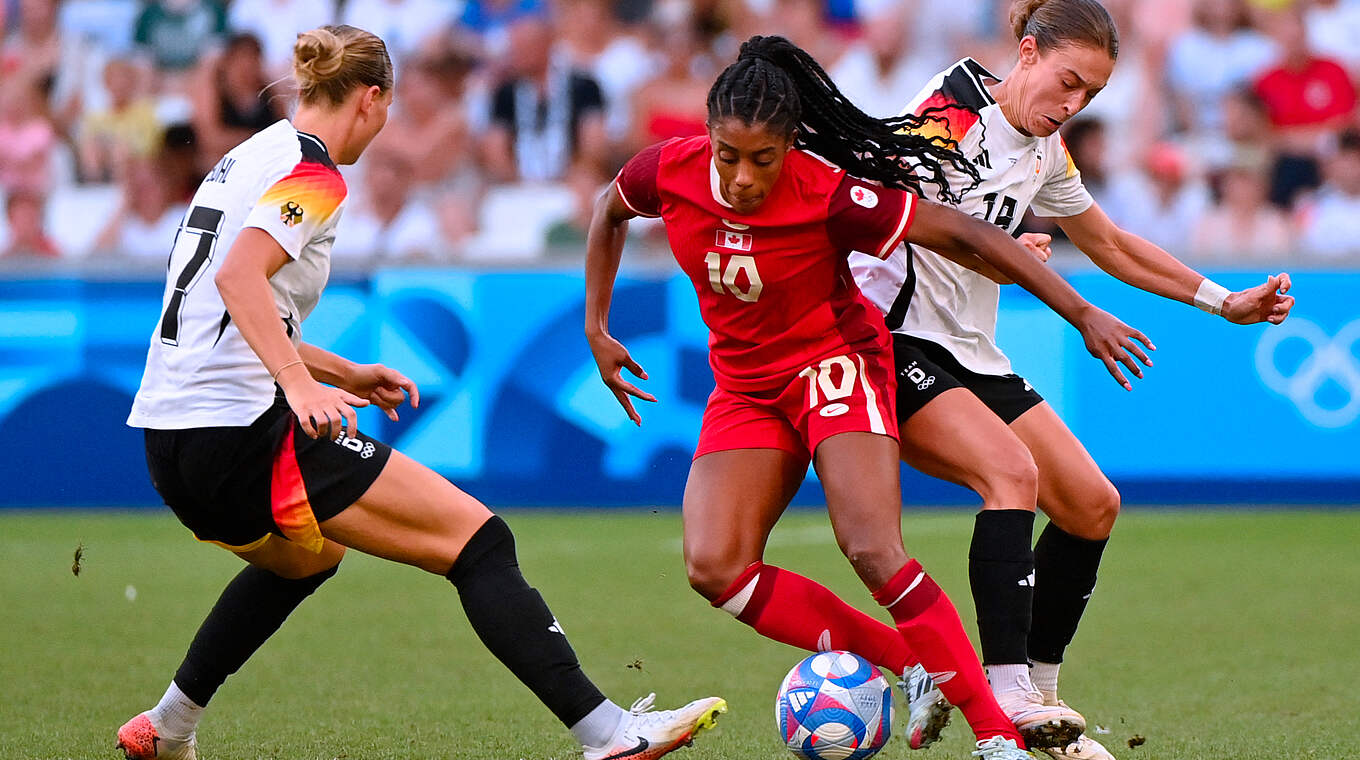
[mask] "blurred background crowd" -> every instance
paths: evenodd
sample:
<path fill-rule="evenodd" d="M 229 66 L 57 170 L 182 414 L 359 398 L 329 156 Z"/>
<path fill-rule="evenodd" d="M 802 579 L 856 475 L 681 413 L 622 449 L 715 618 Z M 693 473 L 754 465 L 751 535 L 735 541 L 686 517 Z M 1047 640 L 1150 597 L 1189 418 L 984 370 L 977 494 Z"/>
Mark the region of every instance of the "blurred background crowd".
<path fill-rule="evenodd" d="M 367 267 L 391 262 L 492 264 L 580 258 L 593 197 L 633 152 L 660 139 L 703 132 L 707 88 L 743 39 L 754 33 L 783 34 L 812 52 L 851 99 L 873 115 L 895 115 L 935 73 L 966 54 L 1003 76 L 1015 60 L 1004 0 L 339 0 L 0 0 L 0 197 L 0 259 L 137 261 L 162 267 L 186 203 L 204 173 L 228 148 L 290 112 L 289 60 L 296 32 L 327 23 L 353 23 L 385 38 L 397 68 L 397 90 L 389 124 L 358 166 L 344 168 L 351 195 L 333 255 L 338 266 Z M 1066 142 L 1092 193 L 1116 222 L 1179 255 L 1226 266 L 1316 261 L 1360 263 L 1360 132 L 1356 84 L 1360 79 L 1360 0 L 1105 0 L 1121 31 L 1121 55 L 1108 87 L 1065 131 Z"/>

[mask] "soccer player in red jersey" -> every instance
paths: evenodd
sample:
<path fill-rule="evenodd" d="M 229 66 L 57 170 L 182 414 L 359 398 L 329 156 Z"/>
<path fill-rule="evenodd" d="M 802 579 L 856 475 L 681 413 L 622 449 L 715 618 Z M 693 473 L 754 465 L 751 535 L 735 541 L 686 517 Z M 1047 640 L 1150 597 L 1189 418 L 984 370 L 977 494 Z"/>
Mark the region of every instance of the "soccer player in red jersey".
<path fill-rule="evenodd" d="M 744 44 L 738 59 L 719 76 L 708 96 L 708 135 L 667 141 L 644 150 L 630 160 L 596 206 L 588 240 L 586 332 L 603 378 L 635 424 L 641 422 L 630 397 L 656 400 L 623 378 L 623 368 L 645 379 L 646 374 L 607 329 L 612 290 L 630 217 L 662 217 L 675 258 L 696 287 L 703 318 L 711 330 L 710 357 L 715 379 L 684 497 L 684 550 L 690 584 L 704 597 L 769 638 L 809 650 L 848 649 L 896 672 L 921 662 L 969 722 L 978 738 L 978 756 L 991 760 L 1028 758 L 1016 728 L 997 705 L 953 604 L 902 546 L 892 347 L 882 318 L 858 290 L 846 260 L 851 249 L 888 256 L 903 240 L 973 251 L 1024 285 L 1080 329 L 1095 356 L 1135 366 L 1128 348 L 1141 334 L 1089 304 L 999 228 L 916 196 L 913 168 L 940 179 L 943 165 L 967 166 L 948 142 L 903 131 L 918 119 L 872 120 L 847 101 L 808 54 L 781 37 L 756 37 Z M 799 485 L 811 460 L 821 478 L 837 542 L 875 599 L 889 611 L 896 630 L 858 611 L 812 580 L 761 562 L 767 537 Z"/>

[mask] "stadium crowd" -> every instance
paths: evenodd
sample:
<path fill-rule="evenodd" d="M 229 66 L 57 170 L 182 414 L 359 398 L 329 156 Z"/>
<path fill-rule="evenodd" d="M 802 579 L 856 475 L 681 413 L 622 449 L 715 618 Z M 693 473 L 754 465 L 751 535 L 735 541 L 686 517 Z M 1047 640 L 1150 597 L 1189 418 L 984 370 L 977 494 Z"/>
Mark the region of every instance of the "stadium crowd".
<path fill-rule="evenodd" d="M 345 168 L 351 195 L 333 255 L 339 266 L 367 267 L 379 262 L 496 263 L 582 255 L 592 199 L 628 155 L 655 141 L 703 131 L 707 86 L 749 34 L 783 34 L 813 53 L 849 97 L 872 115 L 895 115 L 935 73 L 966 54 L 1003 73 L 1016 46 L 1007 33 L 1005 0 L 339 0 L 0 0 L 0 197 L 0 260 L 36 257 L 163 261 L 188 199 L 202 176 L 229 147 L 290 112 L 293 98 L 287 69 L 296 32 L 339 21 L 371 30 L 386 40 L 397 68 L 397 93 L 389 124 L 360 166 Z M 1093 195 L 1117 223 L 1175 253 L 1228 266 L 1266 261 L 1329 260 L 1360 255 L 1360 0 L 1105 0 L 1121 29 L 1120 59 L 1107 90 L 1063 130 L 1070 151 Z"/>

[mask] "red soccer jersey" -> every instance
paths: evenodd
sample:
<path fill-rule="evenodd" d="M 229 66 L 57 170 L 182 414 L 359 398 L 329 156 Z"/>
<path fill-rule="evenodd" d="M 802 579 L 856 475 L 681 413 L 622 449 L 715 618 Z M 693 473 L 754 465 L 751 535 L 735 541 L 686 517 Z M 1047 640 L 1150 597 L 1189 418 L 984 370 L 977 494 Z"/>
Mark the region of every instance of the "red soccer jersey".
<path fill-rule="evenodd" d="M 1318 125 L 1351 113 L 1356 106 L 1357 94 L 1345 69 L 1331 60 L 1316 58 L 1300 71 L 1278 67 L 1264 73 L 1255 83 L 1255 90 L 1265 105 L 1268 117 L 1272 125 L 1282 127 Z"/>
<path fill-rule="evenodd" d="M 785 387 L 793 375 L 822 359 L 840 354 L 890 349 L 890 339 L 879 311 L 861 294 L 848 267 L 848 254 L 858 249 L 886 257 L 905 238 L 914 216 L 916 197 L 910 193 L 866 183 L 802 150 L 790 150 L 776 183 L 754 215 L 739 215 L 723 200 L 708 137 L 676 138 L 644 149 L 625 165 L 614 183 L 626 206 L 640 215 L 663 218 L 673 255 L 696 287 L 703 319 L 710 330 L 710 362 L 719 386 L 734 392 L 761 392 Z"/>

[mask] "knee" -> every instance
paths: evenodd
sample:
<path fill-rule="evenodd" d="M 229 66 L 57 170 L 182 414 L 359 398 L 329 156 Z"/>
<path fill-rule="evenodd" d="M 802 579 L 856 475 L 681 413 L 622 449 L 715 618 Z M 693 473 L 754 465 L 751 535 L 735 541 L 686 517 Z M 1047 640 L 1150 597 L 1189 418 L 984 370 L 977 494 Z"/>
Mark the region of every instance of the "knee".
<path fill-rule="evenodd" d="M 1062 520 L 1055 519 L 1059 527 L 1069 534 L 1088 540 L 1102 540 L 1109 537 L 1121 508 L 1121 496 L 1117 489 L 1108 479 L 1102 478 L 1099 484 L 1089 489 L 1083 489 L 1080 503 L 1070 505 L 1068 509 L 1062 510 L 1067 517 Z"/>
<path fill-rule="evenodd" d="M 685 559 L 687 578 L 692 589 L 711 602 L 718 599 L 741 574 L 744 568 L 717 553 L 687 552 Z"/>
<path fill-rule="evenodd" d="M 1038 485 L 1038 470 L 1032 455 L 1024 445 L 1015 440 L 1015 445 L 1005 446 L 989 454 L 986 467 L 982 472 L 974 488 L 984 501 L 984 506 L 1021 509 L 1033 507 L 1037 501 Z"/>

